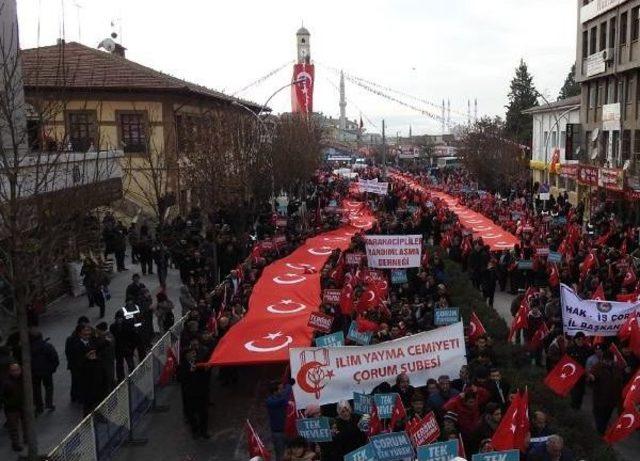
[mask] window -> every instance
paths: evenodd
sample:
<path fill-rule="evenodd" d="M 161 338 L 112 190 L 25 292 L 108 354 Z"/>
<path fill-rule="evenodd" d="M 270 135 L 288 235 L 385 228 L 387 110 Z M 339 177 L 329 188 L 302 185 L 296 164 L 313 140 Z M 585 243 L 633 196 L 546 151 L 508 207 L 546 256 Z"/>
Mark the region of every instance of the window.
<path fill-rule="evenodd" d="M 621 15 L 620 20 L 621 18 L 620 25 L 620 44 L 623 45 L 627 43 L 627 30 L 628 16 L 628 12 L 627 14 L 626 12 Z"/>
<path fill-rule="evenodd" d="M 615 46 L 616 30 L 616 19 L 615 17 L 611 19 L 609 23 L 609 48 L 614 48 Z"/>
<path fill-rule="evenodd" d="M 636 159 L 640 158 L 640 130 L 634 130 L 634 139 L 633 148 L 634 158 Z"/>
<path fill-rule="evenodd" d="M 585 134 L 585 140 L 584 145 L 586 148 L 586 153 L 588 158 L 590 157 L 592 145 L 591 138 L 591 131 L 586 131 Z"/>
<path fill-rule="evenodd" d="M 588 30 L 584 30 L 586 31 L 583 31 L 582 44 L 582 53 L 583 59 L 587 58 L 589 54 L 589 40 L 588 36 L 589 34 Z"/>
<path fill-rule="evenodd" d="M 67 113 L 68 127 L 68 134 L 69 142 L 73 151 L 83 152 L 88 151 L 90 147 L 99 148 L 96 144 L 96 111 L 73 111 Z"/>
<path fill-rule="evenodd" d="M 634 41 L 638 40 L 639 36 L 639 9 L 640 7 L 636 7 L 631 10 L 631 40 Z"/>
<path fill-rule="evenodd" d="M 620 131 L 614 130 L 612 133 L 612 153 L 611 151 L 612 166 L 618 166 L 618 162 L 620 158 Z"/>
<path fill-rule="evenodd" d="M 146 152 L 147 148 L 146 130 L 145 128 L 146 114 L 142 112 L 125 112 L 119 114 L 120 141 L 123 148 L 124 152 Z"/>
<path fill-rule="evenodd" d="M 552 133 L 551 144 L 551 148 L 555 148 L 558 147 L 557 138 L 557 131 L 554 130 Z"/>
<path fill-rule="evenodd" d="M 599 82 L 598 95 L 598 107 L 600 107 L 604 104 L 606 103 L 606 88 L 605 83 L 606 82 L 603 81 Z"/>
<path fill-rule="evenodd" d="M 601 51 L 605 49 L 607 44 L 607 39 L 606 41 L 607 35 L 607 24 L 608 23 L 604 22 L 600 24 L 600 34 L 599 47 L 599 51 Z"/>
<path fill-rule="evenodd" d="M 597 95 L 597 86 L 596 82 L 591 84 L 590 83 L 588 88 L 589 94 L 589 108 L 593 109 L 594 108 L 596 107 Z"/>
<path fill-rule="evenodd" d="M 560 147 L 561 149 L 565 149 L 566 139 L 566 131 L 564 130 L 562 130 L 560 134 L 560 141 L 559 139 Z"/>
<path fill-rule="evenodd" d="M 29 150 L 33 152 L 37 152 L 42 151 L 42 125 L 38 119 L 28 119 L 27 122 L 27 126 L 28 140 Z"/>
<path fill-rule="evenodd" d="M 566 186 L 567 191 L 571 192 L 575 192 L 576 190 L 576 183 L 575 179 L 571 178 L 567 178 L 567 188 Z"/>
<path fill-rule="evenodd" d="M 597 38 L 596 33 L 597 35 L 597 27 L 593 27 L 590 31 L 590 47 L 589 51 L 590 55 L 595 53 L 596 52 Z"/>
<path fill-rule="evenodd" d="M 617 88 L 616 81 L 614 78 L 610 79 L 608 83 L 607 96 L 605 100 L 607 105 L 608 104 L 615 103 L 617 100 Z"/>
<path fill-rule="evenodd" d="M 621 159 L 622 161 L 629 160 L 630 158 L 631 140 L 631 131 L 629 130 L 624 130 L 623 133 L 621 152 Z"/>
<path fill-rule="evenodd" d="M 543 141 L 543 154 L 544 154 L 547 148 L 548 144 L 549 133 L 546 131 L 544 132 Z"/>

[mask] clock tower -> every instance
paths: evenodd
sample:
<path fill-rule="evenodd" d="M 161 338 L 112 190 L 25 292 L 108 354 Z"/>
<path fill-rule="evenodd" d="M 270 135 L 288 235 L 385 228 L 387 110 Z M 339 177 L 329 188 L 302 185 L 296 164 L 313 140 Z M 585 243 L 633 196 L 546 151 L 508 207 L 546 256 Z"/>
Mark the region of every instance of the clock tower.
<path fill-rule="evenodd" d="M 296 32 L 297 42 L 297 64 L 310 64 L 310 34 L 308 30 L 303 26 Z"/>

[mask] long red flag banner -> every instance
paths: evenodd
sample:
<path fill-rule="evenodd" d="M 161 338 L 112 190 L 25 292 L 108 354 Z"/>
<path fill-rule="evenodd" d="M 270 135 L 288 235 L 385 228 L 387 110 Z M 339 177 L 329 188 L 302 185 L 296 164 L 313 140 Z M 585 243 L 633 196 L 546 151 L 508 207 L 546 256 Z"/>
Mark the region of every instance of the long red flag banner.
<path fill-rule="evenodd" d="M 249 302 L 248 314 L 233 327 L 222 339 L 214 351 L 209 361 L 209 365 L 229 365 L 289 362 L 289 348 L 310 346 L 314 331 L 307 326 L 310 313 L 317 311 L 321 303 L 320 273 L 329 256 L 337 248 L 344 250 L 348 248 L 352 237 L 359 231 L 369 229 L 373 224 L 374 219 L 362 203 L 346 200 L 342 206 L 348 211 L 349 223 L 336 230 L 324 233 L 310 239 L 288 256 L 278 260 L 266 267 L 253 289 Z"/>
<path fill-rule="evenodd" d="M 519 242 L 518 238 L 495 223 L 483 215 L 459 204 L 457 199 L 443 192 L 426 188 L 418 183 L 412 178 L 396 173 L 390 173 L 391 177 L 406 184 L 411 188 L 424 194 L 428 194 L 443 201 L 447 206 L 458 218 L 463 227 L 469 230 L 473 233 L 474 238 L 482 238 L 484 243 L 488 245 L 494 251 L 513 248 Z"/>

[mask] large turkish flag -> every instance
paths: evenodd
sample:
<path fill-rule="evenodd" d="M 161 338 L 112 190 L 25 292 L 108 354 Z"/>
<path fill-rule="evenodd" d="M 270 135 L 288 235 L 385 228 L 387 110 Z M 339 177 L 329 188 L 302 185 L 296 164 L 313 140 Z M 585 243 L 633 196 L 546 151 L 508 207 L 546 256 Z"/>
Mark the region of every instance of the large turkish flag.
<path fill-rule="evenodd" d="M 345 201 L 343 206 L 350 211 L 349 215 L 350 223 L 336 230 L 321 234 L 308 240 L 300 247 L 288 256 L 274 262 L 266 267 L 253 289 L 247 315 L 239 322 L 223 337 L 210 358 L 209 365 L 259 364 L 264 363 L 289 362 L 289 347 L 305 347 L 310 346 L 314 331 L 307 326 L 310 313 L 318 310 L 321 302 L 320 271 L 333 250 L 337 248 L 344 250 L 349 246 L 352 236 L 359 231 L 371 227 L 373 219 L 369 212 L 358 202 Z"/>

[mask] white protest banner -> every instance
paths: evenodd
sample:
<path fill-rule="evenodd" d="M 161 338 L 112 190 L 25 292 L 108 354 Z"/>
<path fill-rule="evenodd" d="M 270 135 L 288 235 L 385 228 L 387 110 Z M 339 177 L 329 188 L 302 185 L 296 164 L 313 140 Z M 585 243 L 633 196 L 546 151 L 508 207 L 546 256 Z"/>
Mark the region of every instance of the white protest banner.
<path fill-rule="evenodd" d="M 583 332 L 587 336 L 599 335 L 604 336 L 616 336 L 619 330 L 628 318 L 636 313 L 640 307 L 640 302 L 622 302 L 591 300 L 582 300 L 570 287 L 561 284 L 561 301 L 564 332 L 572 336 L 579 332 Z"/>
<path fill-rule="evenodd" d="M 369 181 L 365 180 L 359 180 L 358 183 L 358 188 L 361 193 L 367 192 L 376 194 L 381 195 L 386 195 L 388 191 L 388 182 Z"/>
<path fill-rule="evenodd" d="M 421 262 L 422 240 L 422 235 L 366 235 L 365 237 L 367 260 L 369 267 L 375 268 L 392 269 L 401 269 L 415 267 L 420 267 Z"/>
<path fill-rule="evenodd" d="M 399 373 L 405 372 L 409 375 L 412 382 L 425 383 L 430 377 L 435 379 L 442 374 L 457 375 L 461 366 L 467 363 L 462 322 L 425 332 L 374 345 L 319 348 L 290 348 L 290 367 L 295 380 L 294 395 L 297 408 L 305 408 L 312 403 L 321 405 L 351 399 L 355 390 L 368 394 L 375 387 L 383 382 L 393 383 Z"/>

